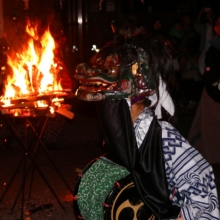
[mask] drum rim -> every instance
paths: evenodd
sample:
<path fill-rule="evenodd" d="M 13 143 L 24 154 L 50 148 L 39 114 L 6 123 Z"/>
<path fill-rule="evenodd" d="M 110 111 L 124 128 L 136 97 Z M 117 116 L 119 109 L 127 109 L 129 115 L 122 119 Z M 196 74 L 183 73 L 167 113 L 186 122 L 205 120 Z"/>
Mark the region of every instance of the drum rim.
<path fill-rule="evenodd" d="M 73 192 L 73 194 L 75 198 L 73 201 L 73 209 L 74 207 L 75 212 L 74 212 L 77 218 L 82 219 L 83 219 L 83 216 L 81 214 L 77 201 L 77 194 L 81 180 L 83 174 L 100 158 L 96 158 L 94 159 L 87 164 L 81 173 L 79 173 L 76 179 L 75 186 Z"/>

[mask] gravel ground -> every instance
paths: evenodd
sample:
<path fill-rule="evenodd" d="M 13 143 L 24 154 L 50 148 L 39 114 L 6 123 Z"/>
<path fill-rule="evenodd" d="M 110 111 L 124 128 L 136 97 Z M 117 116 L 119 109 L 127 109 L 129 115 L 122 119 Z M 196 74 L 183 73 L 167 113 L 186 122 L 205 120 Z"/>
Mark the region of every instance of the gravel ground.
<path fill-rule="evenodd" d="M 31 191 L 29 190 L 32 171 L 32 168 L 25 182 L 24 219 L 27 220 L 42 220 L 46 219 L 51 220 L 76 220 L 72 203 L 73 196 L 72 195 L 77 176 L 77 170 L 83 169 L 89 161 L 100 155 L 101 150 L 95 146 L 84 145 L 85 146 L 72 146 L 74 147 L 63 150 L 49 151 L 50 156 L 61 174 L 63 176 L 69 187 L 68 188 L 58 173 L 43 152 L 38 152 L 36 160 L 37 165 L 41 170 L 43 174 L 54 191 L 58 199 L 54 195 L 50 189 L 42 178 L 37 169 L 34 169 L 34 174 L 33 183 Z M 22 182 L 23 172 L 23 166 L 22 166 L 8 190 L 0 206 L 0 220 L 16 220 L 21 219 L 22 196 L 20 195 L 13 211 L 10 215 L 11 211 Z M 8 184 L 22 157 L 21 151 L 20 153 L 19 149 L 11 151 L 2 151 L 0 155 L 0 165 L 1 169 L 0 176 L 0 195 L 2 195 Z M 27 167 L 30 167 L 32 163 L 28 159 Z M 88 146 L 92 151 L 88 154 L 87 152 Z M 31 192 L 30 200 L 29 197 L 29 192 Z M 61 202 L 61 206 L 58 201 L 58 200 Z"/>
<path fill-rule="evenodd" d="M 67 183 L 68 188 L 46 155 L 41 146 L 38 149 L 35 159 L 37 165 L 54 191 L 61 204 L 61 206 L 43 179 L 36 168 L 32 170 L 33 164 L 28 157 L 26 167 L 27 169 L 31 167 L 30 171 L 25 182 L 25 190 L 23 216 L 25 220 L 76 220 L 73 208 L 73 197 L 72 192 L 74 188 L 77 176 L 77 170 L 81 170 L 94 158 L 103 154 L 102 150 L 100 146 L 101 141 L 99 131 L 97 127 L 97 119 L 92 115 L 85 114 L 85 110 L 83 111 L 77 109 L 77 111 L 73 120 L 66 123 L 65 128 L 56 146 L 49 146 L 47 150 L 49 156 Z M 12 176 L 18 167 L 18 165 L 24 156 L 22 149 L 16 140 L 11 142 L 5 149 L 0 144 L 0 200 Z M 0 204 L 0 220 L 21 220 L 22 206 L 22 195 L 19 196 L 14 209 L 12 213 L 10 214 L 17 195 L 21 186 L 23 175 L 23 165 L 22 165 L 8 190 Z M 29 191 L 32 172 L 34 175 L 32 187 Z M 88 108 L 83 108 L 90 112 Z M 29 199 L 29 192 L 31 192 L 31 195 Z M 34 147 L 34 145 L 29 147 Z"/>

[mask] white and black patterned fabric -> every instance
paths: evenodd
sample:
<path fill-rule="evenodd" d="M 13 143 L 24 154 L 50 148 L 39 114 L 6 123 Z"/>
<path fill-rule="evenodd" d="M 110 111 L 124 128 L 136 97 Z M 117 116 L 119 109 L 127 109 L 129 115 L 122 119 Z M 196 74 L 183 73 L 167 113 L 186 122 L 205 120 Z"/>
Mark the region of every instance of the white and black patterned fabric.
<path fill-rule="evenodd" d="M 209 163 L 205 160 L 197 150 L 191 146 L 188 142 L 170 123 L 163 121 L 160 122 L 162 129 L 162 145 L 165 163 L 166 174 L 170 195 L 170 199 L 172 199 L 173 203 L 181 207 L 181 211 L 184 219 L 190 220 L 197 219 L 220 219 L 217 189 L 216 187 L 214 173 L 212 168 Z M 143 139 L 149 128 L 149 125 L 153 118 L 151 115 L 146 115 L 146 108 L 139 116 L 134 125 L 137 142 L 139 147 Z"/>
<path fill-rule="evenodd" d="M 219 219 L 219 207 L 215 179 L 212 167 L 209 164 L 201 155 L 196 149 L 190 146 L 186 139 L 182 137 L 176 129 L 170 124 L 166 122 L 161 122 L 162 130 L 162 144 L 165 162 L 165 166 L 170 193 L 173 203 L 177 204 L 181 206 L 181 211 L 185 219 Z"/>

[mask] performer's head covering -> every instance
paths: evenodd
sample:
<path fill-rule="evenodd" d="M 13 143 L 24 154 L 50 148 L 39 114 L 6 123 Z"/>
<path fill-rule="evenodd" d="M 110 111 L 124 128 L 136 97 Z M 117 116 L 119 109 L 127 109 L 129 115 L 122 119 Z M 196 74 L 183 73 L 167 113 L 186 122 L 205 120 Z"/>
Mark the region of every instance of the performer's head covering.
<path fill-rule="evenodd" d="M 77 91 L 77 95 L 80 99 L 88 101 L 97 101 L 107 99 L 116 99 L 127 98 L 131 100 L 131 105 L 138 101 L 147 99 L 151 101 L 150 107 L 154 107 L 156 116 L 161 119 L 161 106 L 172 116 L 174 113 L 174 106 L 171 98 L 167 90 L 167 82 L 172 71 L 172 54 L 170 50 L 170 42 L 161 37 L 148 38 L 147 35 L 139 35 L 130 37 L 126 36 L 115 35 L 115 39 L 111 42 L 107 43 L 100 51 L 93 56 L 89 63 L 84 63 L 77 66 L 75 78 L 82 84 Z"/>

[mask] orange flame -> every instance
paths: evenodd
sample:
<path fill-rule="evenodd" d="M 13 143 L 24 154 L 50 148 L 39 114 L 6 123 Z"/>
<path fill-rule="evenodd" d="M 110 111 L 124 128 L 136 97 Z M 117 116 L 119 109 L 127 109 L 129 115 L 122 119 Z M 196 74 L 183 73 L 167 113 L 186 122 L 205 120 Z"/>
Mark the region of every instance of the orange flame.
<path fill-rule="evenodd" d="M 12 98 L 18 98 L 30 94 L 40 94 L 52 91 L 62 90 L 61 86 L 58 79 L 59 71 L 58 65 L 54 62 L 54 56 L 55 42 L 48 28 L 41 37 L 38 36 L 37 31 L 37 27 L 32 27 L 28 19 L 25 31 L 28 36 L 28 40 L 21 47 L 21 51 L 11 51 L 11 53 L 7 55 L 7 63 L 10 67 L 12 71 L 12 74 L 8 74 L 5 84 L 4 92 L 4 96 L 2 100 L 6 101 Z"/>

